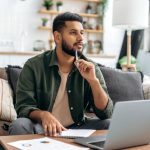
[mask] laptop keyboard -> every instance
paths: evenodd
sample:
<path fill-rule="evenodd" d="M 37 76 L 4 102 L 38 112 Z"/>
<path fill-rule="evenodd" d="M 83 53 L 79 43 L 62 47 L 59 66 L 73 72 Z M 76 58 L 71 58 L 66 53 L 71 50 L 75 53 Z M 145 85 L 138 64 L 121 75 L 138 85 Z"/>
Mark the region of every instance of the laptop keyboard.
<path fill-rule="evenodd" d="M 88 144 L 94 145 L 98 147 L 102 147 L 103 149 L 105 142 L 106 141 L 100 141 L 96 142 L 93 142 Z"/>

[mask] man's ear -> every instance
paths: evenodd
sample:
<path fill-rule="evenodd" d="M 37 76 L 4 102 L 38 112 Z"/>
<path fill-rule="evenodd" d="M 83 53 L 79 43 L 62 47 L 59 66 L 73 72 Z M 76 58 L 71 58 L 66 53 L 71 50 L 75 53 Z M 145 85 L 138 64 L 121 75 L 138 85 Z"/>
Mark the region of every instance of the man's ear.
<path fill-rule="evenodd" d="M 54 31 L 53 36 L 54 34 L 54 40 L 56 43 L 56 44 L 60 43 L 61 39 L 62 38 L 60 33 L 58 31 Z"/>

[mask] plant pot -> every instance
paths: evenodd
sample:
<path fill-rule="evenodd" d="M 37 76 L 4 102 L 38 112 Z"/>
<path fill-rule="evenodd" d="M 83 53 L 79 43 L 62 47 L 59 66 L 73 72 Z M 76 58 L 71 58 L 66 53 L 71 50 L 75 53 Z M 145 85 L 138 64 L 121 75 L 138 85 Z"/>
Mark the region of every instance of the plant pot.
<path fill-rule="evenodd" d="M 57 6 L 57 11 L 62 11 L 62 6 Z"/>
<path fill-rule="evenodd" d="M 46 26 L 47 23 L 46 22 L 42 22 L 42 26 Z"/>
<path fill-rule="evenodd" d="M 51 10 L 52 6 L 48 6 L 44 8 L 46 8 L 46 10 Z"/>

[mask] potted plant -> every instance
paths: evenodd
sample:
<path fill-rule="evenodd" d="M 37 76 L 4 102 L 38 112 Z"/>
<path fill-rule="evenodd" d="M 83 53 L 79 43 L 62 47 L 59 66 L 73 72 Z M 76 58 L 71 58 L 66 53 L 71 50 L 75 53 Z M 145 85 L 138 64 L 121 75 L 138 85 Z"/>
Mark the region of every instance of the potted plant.
<path fill-rule="evenodd" d="M 53 5 L 53 0 L 44 0 L 43 5 L 47 10 L 50 10 Z"/>
<path fill-rule="evenodd" d="M 56 1 L 57 11 L 61 11 L 62 9 L 63 2 L 62 1 L 58 1 L 57 3 Z"/>
<path fill-rule="evenodd" d="M 92 7 L 89 3 L 86 7 L 86 13 L 91 14 L 92 12 Z"/>
<path fill-rule="evenodd" d="M 108 4 L 108 0 L 100 0 L 100 2 L 98 6 L 97 7 L 97 12 L 99 15 L 103 16 L 106 10 Z"/>
<path fill-rule="evenodd" d="M 46 26 L 46 25 L 48 21 L 48 19 L 46 18 L 41 18 L 42 22 L 42 26 Z"/>

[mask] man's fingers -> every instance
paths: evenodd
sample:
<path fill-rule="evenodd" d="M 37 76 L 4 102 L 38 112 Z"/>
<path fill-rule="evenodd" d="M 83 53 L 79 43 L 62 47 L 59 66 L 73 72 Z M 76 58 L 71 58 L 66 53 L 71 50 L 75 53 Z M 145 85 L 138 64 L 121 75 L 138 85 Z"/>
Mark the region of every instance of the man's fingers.
<path fill-rule="evenodd" d="M 62 131 L 64 131 L 68 130 L 68 129 L 62 126 Z"/>
<path fill-rule="evenodd" d="M 48 126 L 46 125 L 44 125 L 43 129 L 44 127 L 44 131 L 46 137 L 48 134 Z"/>
<path fill-rule="evenodd" d="M 56 125 L 52 125 L 52 136 L 56 136 L 57 132 Z"/>
<path fill-rule="evenodd" d="M 59 124 L 59 126 L 57 126 L 57 132 L 59 135 L 62 131 L 62 128 Z"/>
<path fill-rule="evenodd" d="M 52 133 L 52 127 L 50 123 L 48 126 L 48 135 L 50 136 L 54 135 Z"/>

